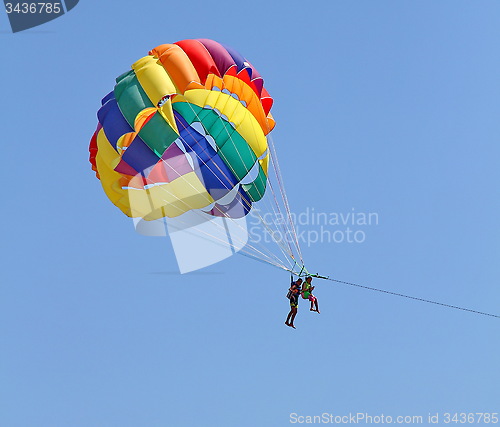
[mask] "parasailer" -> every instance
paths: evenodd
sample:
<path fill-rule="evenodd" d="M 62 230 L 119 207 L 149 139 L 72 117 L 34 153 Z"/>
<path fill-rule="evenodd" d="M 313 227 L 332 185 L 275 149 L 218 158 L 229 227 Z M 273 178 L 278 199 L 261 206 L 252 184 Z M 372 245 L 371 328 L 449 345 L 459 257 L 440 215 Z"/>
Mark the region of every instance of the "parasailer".
<path fill-rule="evenodd" d="M 302 278 L 299 278 L 295 281 L 293 281 L 293 277 L 292 275 L 291 284 L 287 294 L 287 298 L 289 299 L 290 305 L 290 311 L 287 316 L 285 323 L 288 326 L 297 329 L 294 325 L 294 320 L 297 314 L 299 300 L 299 296 L 301 292 L 301 286 L 303 281 Z"/>
<path fill-rule="evenodd" d="M 301 295 L 303 299 L 305 299 L 309 300 L 311 304 L 310 309 L 310 311 L 314 311 L 318 313 L 319 314 L 320 312 L 318 307 L 318 303 L 317 299 L 312 293 L 316 286 L 312 286 L 312 278 L 311 276 L 307 276 L 303 285 Z"/>

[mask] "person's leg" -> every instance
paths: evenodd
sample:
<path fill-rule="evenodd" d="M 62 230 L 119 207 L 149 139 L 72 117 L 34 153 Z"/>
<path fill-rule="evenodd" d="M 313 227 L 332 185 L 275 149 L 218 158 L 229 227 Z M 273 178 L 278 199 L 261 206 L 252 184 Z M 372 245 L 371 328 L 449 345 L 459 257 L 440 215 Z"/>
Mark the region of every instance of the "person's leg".
<path fill-rule="evenodd" d="M 292 313 L 291 320 L 289 324 L 292 328 L 295 328 L 294 324 L 294 320 L 297 313 L 297 307 L 293 307 L 292 309 Z"/>
<path fill-rule="evenodd" d="M 318 306 L 318 300 L 315 296 L 314 301 L 316 310 L 315 311 L 319 313 L 320 313 Z"/>
<path fill-rule="evenodd" d="M 315 301 L 315 297 L 311 294 L 309 297 L 310 305 L 310 311 L 315 311 L 314 306 Z"/>
<path fill-rule="evenodd" d="M 290 324 L 289 322 L 292 315 L 293 309 L 294 308 L 291 308 L 289 313 L 288 314 L 287 318 L 285 322 L 285 323 L 288 327 Z"/>

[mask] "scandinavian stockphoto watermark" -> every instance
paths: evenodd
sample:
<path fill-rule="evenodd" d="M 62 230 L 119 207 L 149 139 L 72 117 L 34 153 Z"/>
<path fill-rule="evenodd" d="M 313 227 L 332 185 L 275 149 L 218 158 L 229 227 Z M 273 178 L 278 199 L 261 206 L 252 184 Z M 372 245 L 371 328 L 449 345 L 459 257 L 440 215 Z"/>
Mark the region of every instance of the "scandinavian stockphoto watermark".
<path fill-rule="evenodd" d="M 320 212 L 313 207 L 308 207 L 299 213 L 292 212 L 288 215 L 281 213 L 260 211 L 256 208 L 251 214 L 248 231 L 251 241 L 256 243 L 281 242 L 294 242 L 296 234 L 299 244 L 308 246 L 327 243 L 340 244 L 357 244 L 364 243 L 367 239 L 369 227 L 379 226 L 379 212 L 372 212 L 358 211 L 354 207 L 347 211 L 341 212 Z"/>
<path fill-rule="evenodd" d="M 180 271 L 184 273 L 197 270 L 221 261 L 238 252 L 249 255 L 266 262 L 273 259 L 263 247 L 273 246 L 277 243 L 281 248 L 286 247 L 309 246 L 320 243 L 331 244 L 359 244 L 367 241 L 370 227 L 379 226 L 379 214 L 375 212 L 365 212 L 352 208 L 345 212 L 321 212 L 314 208 L 306 208 L 302 211 L 285 215 L 279 213 L 259 210 L 255 206 L 249 214 L 234 218 L 214 215 L 200 210 L 192 210 L 176 217 L 167 217 L 151 221 L 138 217 L 133 220 L 136 231 L 141 234 L 149 236 L 169 236 L 171 241 Z M 138 198 L 137 211 L 147 212 L 148 206 L 141 206 Z M 135 202 L 134 193 L 130 193 L 131 207 Z"/>

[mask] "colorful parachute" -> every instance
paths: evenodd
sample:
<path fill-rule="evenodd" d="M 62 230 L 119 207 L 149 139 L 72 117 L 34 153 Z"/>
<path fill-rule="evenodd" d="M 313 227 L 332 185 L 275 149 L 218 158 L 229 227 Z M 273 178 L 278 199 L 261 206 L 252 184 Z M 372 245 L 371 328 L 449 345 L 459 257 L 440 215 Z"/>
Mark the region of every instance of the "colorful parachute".
<path fill-rule="evenodd" d="M 242 218 L 250 212 L 253 203 L 260 200 L 266 190 L 269 156 L 266 136 L 273 128 L 275 123 L 269 111 L 273 102 L 263 85 L 263 79 L 254 67 L 235 50 L 211 40 L 200 39 L 160 45 L 132 65 L 132 69 L 118 77 L 113 91 L 104 98 L 97 115 L 99 123 L 90 143 L 90 160 L 108 198 L 127 216 L 149 221 L 165 217 L 177 217 L 191 210 L 201 210 L 215 217 Z"/>

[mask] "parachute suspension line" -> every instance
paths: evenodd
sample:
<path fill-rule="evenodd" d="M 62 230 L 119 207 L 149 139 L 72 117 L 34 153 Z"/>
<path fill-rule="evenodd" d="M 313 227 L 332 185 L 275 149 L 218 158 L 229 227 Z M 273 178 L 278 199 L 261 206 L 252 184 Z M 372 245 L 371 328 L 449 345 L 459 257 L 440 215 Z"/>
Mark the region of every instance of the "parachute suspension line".
<path fill-rule="evenodd" d="M 281 244 L 281 243 L 274 235 L 274 229 L 273 231 L 259 213 L 257 208 L 251 211 L 258 216 L 260 221 L 263 225 L 271 238 L 278 245 L 286 259 L 289 263 L 288 257 L 293 258 L 293 252 L 289 252 L 289 250 Z M 196 117 L 201 124 L 202 122 L 198 115 L 189 102 L 187 103 Z M 225 127 L 228 137 L 235 147 L 236 149 L 236 145 L 232 136 Z M 221 174 L 229 181 L 229 179 L 223 171 L 216 165 L 215 165 Z M 220 182 L 226 189 L 230 190 L 222 181 L 218 176 L 214 174 Z M 245 205 L 251 209 L 251 205 L 246 200 L 242 199 L 242 202 L 247 204 Z M 232 170 L 230 171 L 234 173 L 234 170 L 229 161 L 226 165 Z M 210 169 L 202 159 L 197 156 L 197 159 Z M 243 161 L 239 150 L 235 150 L 242 161 Z M 263 194 L 258 190 L 258 193 L 261 198 L 263 198 Z M 273 224 L 276 228 L 278 230 L 277 224 L 273 220 Z M 234 221 L 234 219 L 226 216 L 226 218 L 230 219 Z M 202 148 L 198 141 L 195 142 Z M 273 208 L 274 213 L 276 217 L 276 213 Z M 250 151 L 252 149 L 247 146 Z M 179 138 L 183 141 L 182 137 Z M 242 229 L 241 225 L 238 226 Z"/>
<path fill-rule="evenodd" d="M 294 266 L 289 271 L 291 274 L 296 276 L 300 278 L 301 277 L 306 276 L 306 274 L 303 274 L 305 268 L 303 264 L 299 272 L 294 271 L 293 268 L 296 264 L 297 266 L 299 265 L 295 262 Z"/>
<path fill-rule="evenodd" d="M 267 255 L 255 247 L 239 239 L 239 240 L 243 247 L 245 246 L 259 254 L 262 261 L 280 268 L 286 269 L 283 260 L 279 259 L 275 254 L 268 249 L 263 246 L 262 247 L 263 250 L 267 250 L 268 254 Z M 235 250 L 236 254 L 244 248 L 238 249 L 237 245 L 222 240 L 211 234 L 200 230 L 199 231 L 213 239 L 218 240 L 224 246 L 228 245 Z M 233 220 L 233 222 L 243 230 L 246 230 L 232 218 L 226 216 L 223 218 Z M 177 197 L 167 189 L 162 187 L 162 191 L 172 196 Z M 192 210 L 191 212 L 196 214 L 202 218 L 204 218 L 199 210 Z M 252 254 L 247 250 L 245 254 L 252 257 L 256 259 L 260 257 Z M 185 226 L 190 224 L 181 220 L 178 216 L 176 220 L 183 223 Z M 192 183 L 185 181 L 185 182 L 195 190 L 195 188 Z M 219 224 L 213 223 L 222 230 L 225 229 Z M 184 180 L 185 178 L 181 176 L 180 178 Z M 203 160 L 197 158 L 201 161 Z M 274 261 L 271 259 L 274 258 Z"/>
<path fill-rule="evenodd" d="M 282 269 L 287 270 L 286 266 L 277 258 L 273 261 L 271 258 L 262 253 L 260 257 L 249 251 L 244 247 L 240 249 L 233 243 L 229 243 L 226 241 L 219 238 L 214 235 L 202 230 L 197 230 L 197 233 L 201 233 L 213 239 L 218 241 L 222 247 L 227 247 L 228 245 L 235 250 L 235 252 L 242 255 L 276 267 Z M 184 221 L 184 225 L 188 225 L 190 224 Z M 254 248 L 250 248 L 257 252 L 259 251 Z M 222 228 L 223 227 L 217 224 L 218 227 Z M 195 212 L 194 210 L 190 212 Z"/>
<path fill-rule="evenodd" d="M 289 250 L 282 244 L 280 240 L 275 237 L 273 228 L 271 229 L 267 221 L 260 215 L 258 207 L 255 207 L 251 212 L 257 216 L 269 235 L 280 248 L 288 262 L 287 255 L 293 259 L 294 257 L 293 251 L 289 245 Z M 257 192 L 259 196 L 259 203 L 266 203 L 268 208 L 272 211 L 274 215 L 272 223 L 279 233 L 279 230 L 275 220 L 278 216 L 271 203 L 266 200 L 263 193 L 257 188 Z M 238 150 L 232 135 L 226 127 L 224 128 L 229 139 L 235 148 L 236 153 L 237 153 L 241 162 L 244 163 L 240 150 Z M 276 200 L 276 197 L 272 188 L 270 179 L 268 177 L 267 181 L 270 186 L 271 192 Z M 236 173 L 230 162 L 225 162 L 234 174 Z M 243 203 L 245 203 L 250 210 L 253 206 L 243 199 Z M 246 147 L 251 155 L 253 152 L 252 150 L 247 144 Z M 193 112 L 199 120 L 198 115 L 193 111 Z M 270 155 L 269 149 L 267 150 L 269 157 Z M 279 205 L 277 205 L 278 209 L 279 212 Z"/>
<path fill-rule="evenodd" d="M 263 251 L 268 252 L 268 255 L 265 254 L 260 250 L 250 244 L 247 241 L 243 242 L 240 238 L 240 243 L 245 246 L 254 251 L 261 256 L 253 255 L 255 259 L 259 258 L 263 261 L 282 269 L 287 269 L 283 263 L 283 260 L 280 260 L 276 255 L 263 245 L 259 245 Z M 218 240 L 222 243 L 227 246 L 229 244 L 237 253 L 243 249 L 237 248 L 234 244 L 232 245 L 222 240 L 216 238 L 215 236 L 205 232 L 202 234 L 204 234 L 214 239 Z M 223 217 L 230 220 L 235 224 L 244 231 L 246 231 L 235 219 L 228 216 Z M 211 170 L 211 168 L 198 156 L 196 156 L 196 159 L 201 162 Z M 216 174 L 214 174 L 218 179 L 225 189 L 230 190 L 222 181 Z M 221 173 L 229 181 L 228 177 L 220 169 L 217 165 L 215 165 Z M 174 195 L 166 189 L 162 187 L 162 190 L 169 194 Z M 218 224 L 216 224 L 222 231 L 223 227 Z M 270 256 L 276 260 L 274 261 L 270 261 Z M 194 186 L 190 183 L 189 184 L 194 190 Z M 195 211 L 190 212 L 197 212 L 201 216 L 201 212 Z M 185 142 L 182 137 L 178 137 Z M 245 255 L 250 255 L 247 251 Z M 198 145 L 200 145 L 198 141 L 196 141 Z"/>
<path fill-rule="evenodd" d="M 273 164 L 280 190 L 283 201 L 287 214 L 289 223 L 292 230 L 295 241 L 297 248 L 298 254 L 303 265 L 304 263 L 303 258 L 299 243 L 298 238 L 293 221 L 289 204 L 288 199 L 286 193 L 284 189 L 284 185 L 278 160 L 273 140 L 271 136 L 268 136 L 268 146 L 271 150 L 271 160 Z"/>
<path fill-rule="evenodd" d="M 290 220 L 290 215 L 284 216 L 281 211 L 281 208 L 276 195 L 272 181 L 269 176 L 268 183 L 269 187 L 273 196 L 274 203 L 278 211 L 280 218 L 285 218 L 289 221 L 282 221 L 282 226 L 284 233 L 285 239 L 288 245 L 290 252 L 290 256 L 296 263 L 294 252 L 292 248 L 291 243 L 287 237 L 288 235 L 295 236 L 294 230 L 289 228 Z M 285 205 L 285 201 L 284 195 L 286 195 L 284 188 L 281 187 L 278 178 L 278 174 L 273 159 L 276 155 L 276 153 L 272 154 L 271 150 L 268 150 L 268 154 L 271 160 L 271 165 L 278 182 L 278 188 L 280 189 L 281 199 L 283 202 L 284 207 Z M 297 248 L 297 252 L 300 256 L 300 248 Z M 268 140 L 268 148 L 269 146 L 269 138 Z"/>
<path fill-rule="evenodd" d="M 276 257 L 276 255 L 270 252 L 271 257 L 261 252 L 255 248 L 250 245 L 246 245 L 252 250 L 262 255 L 259 257 L 245 249 L 245 245 L 240 250 L 234 243 L 230 243 L 219 238 L 214 235 L 202 230 L 197 230 L 197 232 L 200 232 L 205 235 L 220 242 L 221 246 L 225 247 L 229 245 L 237 253 L 242 252 L 242 254 L 251 258 L 256 259 L 282 269 L 286 269 L 286 267 L 283 263 L 283 261 Z M 177 217 L 176 220 L 184 225 L 189 226 L 189 223 L 180 219 L 180 217 Z M 191 212 L 196 214 L 203 218 L 200 211 L 196 210 L 192 210 Z M 162 188 L 164 192 L 173 196 L 175 195 L 166 189 Z M 222 230 L 224 229 L 220 224 L 213 223 Z M 239 241 L 244 244 L 246 242 Z"/>
<path fill-rule="evenodd" d="M 258 250 L 258 249 L 244 242 L 240 238 L 240 243 L 248 247 L 261 255 L 263 261 L 281 268 L 286 268 L 281 260 L 272 252 L 268 251 L 271 257 Z M 237 252 L 243 249 L 239 249 L 234 243 L 232 244 L 222 240 L 214 235 L 198 229 L 198 232 L 202 232 L 203 234 L 221 242 L 222 246 L 226 246 L 228 245 L 233 248 Z M 161 188 L 165 193 L 175 197 L 175 194 L 171 193 L 167 188 Z M 196 214 L 202 218 L 204 218 L 199 210 L 192 210 L 191 212 Z M 176 221 L 180 222 L 187 226 L 190 224 L 185 221 L 183 221 L 177 216 Z M 213 223 L 222 230 L 225 229 L 219 224 Z M 273 257 L 276 261 L 270 261 Z M 257 257 L 255 254 L 254 256 L 256 259 Z M 190 185 L 194 188 L 191 184 L 187 183 Z M 223 218 L 231 219 L 227 217 Z M 251 254 L 248 251 L 247 254 Z"/>
<path fill-rule="evenodd" d="M 399 293 L 373 287 L 371 287 L 354 283 L 335 279 L 315 274 L 310 274 L 310 276 L 346 285 L 360 288 L 378 292 L 391 295 L 405 298 L 422 302 L 441 306 L 454 309 L 468 312 L 480 315 L 492 317 L 500 319 L 500 315 L 493 314 L 450 304 L 440 302 L 422 298 Z"/>
<path fill-rule="evenodd" d="M 295 261 L 295 258 L 293 249 L 290 242 L 287 237 L 290 232 L 287 221 L 282 221 L 281 225 L 284 233 L 286 243 L 287 243 L 289 250 L 290 257 Z M 274 190 L 274 187 L 270 178 L 268 180 L 268 184 L 271 191 L 270 191 L 273 196 L 274 203 L 276 207 L 280 217 L 281 218 L 285 217 L 282 215 L 280 206 Z M 271 153 L 269 151 L 268 155 L 271 157 Z M 273 212 L 275 212 L 274 209 L 273 207 Z"/>
<path fill-rule="evenodd" d="M 280 242 L 276 240 L 274 236 L 274 232 L 259 214 L 257 209 L 252 212 L 256 212 L 260 220 L 273 240 L 277 243 L 280 248 L 282 253 L 287 261 L 288 261 L 286 250 Z M 229 177 L 223 172 L 217 164 L 215 166 L 223 177 L 228 181 L 230 181 Z M 222 186 L 228 190 L 231 190 L 222 181 L 218 175 L 214 174 L 222 185 Z M 202 122 L 196 112 L 191 106 L 192 105 L 188 103 L 193 113 L 201 124 Z M 236 148 L 232 135 L 226 130 L 228 137 L 235 147 Z M 243 198 L 241 202 L 245 203 L 248 208 L 251 209 L 252 205 Z M 212 169 L 198 156 L 196 158 L 200 161 L 210 170 Z M 266 251 L 276 257 L 269 249 L 262 245 L 262 249 Z M 234 169 L 228 161 L 227 165 L 231 170 L 236 176 Z M 227 216 L 223 216 L 229 219 L 236 223 L 233 217 Z M 196 144 L 201 148 L 203 148 L 197 140 L 196 139 Z M 241 155 L 237 149 L 236 151 L 243 162 Z M 263 195 L 259 192 L 258 192 L 261 199 Z M 242 226 L 238 224 L 241 229 L 244 230 Z M 186 142 L 181 136 L 180 139 Z M 288 256 L 293 256 L 293 254 L 288 254 Z M 248 246 L 252 246 L 250 244 L 246 243 Z M 184 129 L 187 128 L 183 125 Z M 250 150 L 250 147 L 247 148 Z"/>
<path fill-rule="evenodd" d="M 297 234 L 295 228 L 294 223 L 288 201 L 283 181 L 273 140 L 270 136 L 268 140 L 269 141 L 268 145 L 271 149 L 271 160 L 278 184 L 283 202 L 286 212 L 288 220 L 287 226 L 290 227 L 297 251 L 302 264 L 304 264 L 303 258 Z"/>
<path fill-rule="evenodd" d="M 323 276 L 316 274 L 308 272 L 308 271 L 303 264 L 298 264 L 295 260 L 295 263 L 292 269 L 287 270 L 292 274 L 298 277 L 305 277 L 310 276 L 315 278 L 328 279 L 328 277 Z M 294 270 L 295 265 L 296 267 L 297 265 L 297 269 L 300 267 L 300 270 Z"/>

